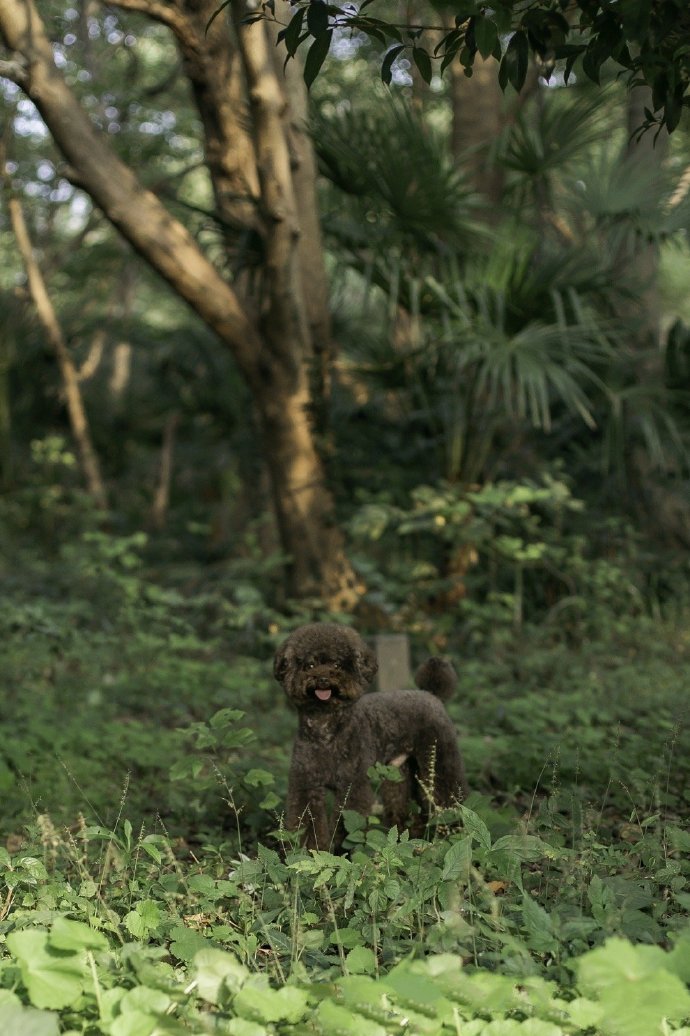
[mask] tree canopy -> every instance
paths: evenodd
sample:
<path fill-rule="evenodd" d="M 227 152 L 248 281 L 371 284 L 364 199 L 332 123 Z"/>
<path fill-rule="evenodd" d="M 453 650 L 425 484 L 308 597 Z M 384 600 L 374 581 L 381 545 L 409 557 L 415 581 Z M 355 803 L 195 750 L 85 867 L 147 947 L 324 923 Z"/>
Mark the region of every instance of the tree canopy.
<path fill-rule="evenodd" d="M 677 127 L 684 107 L 690 106 L 690 8 L 685 0 L 628 0 L 624 3 L 600 0 L 495 0 L 489 5 L 479 0 L 434 0 L 418 20 L 401 22 L 380 11 L 380 0 L 365 0 L 357 6 L 351 3 L 328 3 L 323 0 L 300 0 L 292 4 L 292 17 L 279 33 L 290 58 L 302 44 L 309 42 L 303 73 L 308 86 L 313 82 L 327 55 L 335 32 L 359 33 L 378 41 L 386 47 L 381 66 L 381 78 L 389 84 L 395 60 L 409 53 L 421 77 L 429 83 L 435 72 L 441 73 L 456 59 L 470 77 L 476 57 L 497 59 L 500 87 L 513 86 L 518 92 L 525 83 L 531 54 L 535 58 L 542 75 L 548 78 L 558 66 L 568 81 L 576 65 L 589 79 L 599 84 L 602 65 L 611 60 L 629 79 L 631 85 L 647 85 L 651 91 L 651 105 L 645 109 L 644 129 L 656 125 L 671 132 Z M 262 4 L 264 16 L 275 17 L 274 0 Z M 250 20 L 263 16 L 252 14 Z"/>

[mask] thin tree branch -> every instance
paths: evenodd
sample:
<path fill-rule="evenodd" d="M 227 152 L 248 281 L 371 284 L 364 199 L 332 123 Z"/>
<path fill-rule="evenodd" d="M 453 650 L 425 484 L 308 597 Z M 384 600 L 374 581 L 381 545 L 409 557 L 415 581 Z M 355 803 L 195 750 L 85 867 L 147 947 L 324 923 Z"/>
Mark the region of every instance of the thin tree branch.
<path fill-rule="evenodd" d="M 88 420 L 79 385 L 79 376 L 71 356 L 39 266 L 35 258 L 20 200 L 12 191 L 5 175 L 4 180 L 11 223 L 18 249 L 26 271 L 29 289 L 40 322 L 43 327 L 47 339 L 56 356 L 65 394 L 65 399 L 71 427 L 88 490 L 98 508 L 107 511 L 108 503 L 99 463 L 91 438 Z M 0 157 L 4 168 L 4 157 Z"/>

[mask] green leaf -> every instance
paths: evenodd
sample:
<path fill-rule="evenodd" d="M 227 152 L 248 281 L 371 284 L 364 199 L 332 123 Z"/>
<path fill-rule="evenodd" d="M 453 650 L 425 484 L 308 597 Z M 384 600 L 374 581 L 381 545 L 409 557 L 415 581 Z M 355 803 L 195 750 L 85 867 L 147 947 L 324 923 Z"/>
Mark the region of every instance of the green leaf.
<path fill-rule="evenodd" d="M 523 925 L 527 934 L 530 947 L 541 953 L 553 951 L 558 945 L 554 933 L 551 917 L 545 909 L 526 893 L 523 897 L 522 907 Z"/>
<path fill-rule="evenodd" d="M 208 947 L 208 941 L 199 933 L 180 925 L 172 930 L 171 935 L 170 951 L 180 960 L 189 961 L 195 958 L 196 954 L 200 951 Z"/>
<path fill-rule="evenodd" d="M 17 997 L 12 996 L 11 1000 L 0 1002 L 0 1031 L 8 1036 L 59 1036 L 60 1029 L 58 1015 L 54 1013 L 23 1006 Z"/>
<path fill-rule="evenodd" d="M 160 908 L 154 900 L 143 900 L 136 905 L 135 909 L 129 912 L 124 919 L 127 930 L 137 939 L 144 939 L 161 924 L 161 913 Z"/>
<path fill-rule="evenodd" d="M 223 991 L 226 990 L 233 994 L 237 993 L 245 983 L 249 975 L 247 968 L 243 965 L 230 953 L 210 948 L 198 952 L 194 958 L 194 968 L 199 996 L 206 1001 L 213 1004 L 217 1004 L 221 1001 Z"/>
<path fill-rule="evenodd" d="M 45 930 L 36 928 L 10 933 L 6 940 L 10 953 L 18 960 L 23 981 L 32 1004 L 37 1007 L 58 1010 L 74 1003 L 83 992 L 85 973 L 85 954 L 67 954 L 49 947 L 49 933 Z"/>
<path fill-rule="evenodd" d="M 209 727 L 216 729 L 234 725 L 235 723 L 244 718 L 245 712 L 241 710 L 226 707 L 215 712 L 209 720 Z"/>
<path fill-rule="evenodd" d="M 455 881 L 461 878 L 467 878 L 472 854 L 472 837 L 464 837 L 450 846 L 444 856 L 443 869 L 441 877 L 441 881 Z"/>
<path fill-rule="evenodd" d="M 504 83 L 510 83 L 518 93 L 524 84 L 527 72 L 529 60 L 529 47 L 526 32 L 518 31 L 512 35 L 507 47 L 499 69 L 499 81 L 504 89 Z"/>
<path fill-rule="evenodd" d="M 264 1022 L 279 1022 L 298 1023 L 307 1012 L 307 992 L 292 986 L 285 986 L 276 990 L 262 984 L 251 985 L 246 983 L 234 999 L 233 1006 L 236 1011 L 246 1017 Z"/>
<path fill-rule="evenodd" d="M 381 79 L 386 85 L 390 85 L 392 77 L 392 65 L 401 52 L 405 49 L 405 45 L 399 45 L 391 48 L 386 54 L 383 60 L 381 68 Z"/>
<path fill-rule="evenodd" d="M 532 862 L 542 858 L 555 855 L 553 848 L 536 836 L 522 835 L 507 835 L 498 839 L 492 847 L 491 852 L 506 852 L 516 856 L 521 862 Z"/>
<path fill-rule="evenodd" d="M 304 80 L 308 90 L 310 88 L 318 73 L 329 51 L 333 30 L 329 30 L 316 38 L 310 47 L 305 60 L 304 71 Z"/>
<path fill-rule="evenodd" d="M 158 1017 L 142 1011 L 132 1011 L 118 1016 L 111 1024 L 109 1031 L 110 1036 L 151 1036 L 155 1032 L 160 1031 Z"/>
<path fill-rule="evenodd" d="M 275 779 L 273 775 L 268 771 L 258 768 L 252 768 L 247 772 L 243 778 L 243 782 L 246 786 L 254 788 L 272 785 Z"/>
<path fill-rule="evenodd" d="M 315 1017 L 320 1031 L 326 1036 L 386 1036 L 387 1030 L 375 1021 L 336 1004 L 329 1000 L 323 1000 L 319 1005 Z"/>
<path fill-rule="evenodd" d="M 346 955 L 346 964 L 349 972 L 356 974 L 365 974 L 370 975 L 375 973 L 376 969 L 376 958 L 373 952 L 370 948 L 362 946 L 356 946 Z"/>
<path fill-rule="evenodd" d="M 414 47 L 412 53 L 415 64 L 421 76 L 425 83 L 430 84 L 432 77 L 432 69 L 431 60 L 427 52 L 422 48 Z"/>
<path fill-rule="evenodd" d="M 579 987 L 585 994 L 597 999 L 604 1009 L 602 1029 L 624 1033 L 628 1036 L 647 1036 L 651 1033 L 661 1032 L 663 1019 L 678 1020 L 690 1015 L 690 994 L 680 978 L 665 969 L 666 954 L 659 947 L 643 945 L 636 946 L 620 938 L 611 938 L 602 946 L 587 953 L 575 963 Z"/>
<path fill-rule="evenodd" d="M 62 917 L 57 917 L 53 924 L 48 937 L 48 943 L 51 948 L 69 951 L 76 951 L 84 949 L 101 950 L 108 950 L 108 942 L 104 935 L 87 924 Z"/>
<path fill-rule="evenodd" d="M 315 37 L 319 36 L 328 31 L 328 21 L 329 17 L 327 4 L 321 0 L 312 0 L 307 10 L 307 27 L 310 33 Z"/>
<path fill-rule="evenodd" d="M 286 28 L 280 31 L 277 38 L 277 42 L 283 41 L 289 56 L 294 57 L 299 44 L 305 12 L 305 8 L 299 8 Z"/>
<path fill-rule="evenodd" d="M 474 20 L 474 36 L 477 48 L 483 59 L 487 59 L 493 52 L 498 40 L 498 30 L 495 22 L 486 17 L 480 18 Z"/>
<path fill-rule="evenodd" d="M 241 1018 L 233 1018 L 227 1024 L 227 1033 L 231 1036 L 268 1036 L 269 1030 L 264 1026 L 249 1020 Z"/>
<path fill-rule="evenodd" d="M 142 1012 L 155 1016 L 164 1014 L 169 1009 L 172 1002 L 171 998 L 163 991 L 146 986 L 136 986 L 126 992 L 119 1002 L 121 1013 Z"/>
<path fill-rule="evenodd" d="M 491 835 L 484 821 L 472 810 L 465 806 L 461 806 L 461 811 L 463 819 L 463 825 L 466 832 L 474 837 L 482 848 L 489 850 L 491 849 Z"/>

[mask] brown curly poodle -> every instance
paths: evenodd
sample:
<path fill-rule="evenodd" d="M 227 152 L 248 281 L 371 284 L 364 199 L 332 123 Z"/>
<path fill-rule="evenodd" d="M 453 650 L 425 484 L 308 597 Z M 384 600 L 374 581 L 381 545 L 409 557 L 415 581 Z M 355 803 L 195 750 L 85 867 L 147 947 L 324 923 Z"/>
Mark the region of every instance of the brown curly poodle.
<path fill-rule="evenodd" d="M 338 851 L 345 835 L 341 810 L 345 808 L 369 815 L 375 802 L 367 770 L 377 762 L 399 767 L 401 782 L 384 781 L 380 791 L 387 826 L 407 827 L 411 799 L 417 802 L 421 811 L 412 831 L 421 834 L 433 806 L 451 806 L 467 793 L 455 728 L 439 698 L 448 698 L 457 682 L 451 665 L 439 658 L 430 658 L 416 673 L 417 684 L 424 689 L 363 693 L 378 669 L 375 655 L 355 631 L 345 625 L 314 623 L 295 629 L 275 654 L 274 675 L 299 713 L 298 729 L 290 766 L 286 823 L 290 831 L 303 827 L 306 847 Z M 328 818 L 327 793 L 334 794 L 333 816 Z"/>

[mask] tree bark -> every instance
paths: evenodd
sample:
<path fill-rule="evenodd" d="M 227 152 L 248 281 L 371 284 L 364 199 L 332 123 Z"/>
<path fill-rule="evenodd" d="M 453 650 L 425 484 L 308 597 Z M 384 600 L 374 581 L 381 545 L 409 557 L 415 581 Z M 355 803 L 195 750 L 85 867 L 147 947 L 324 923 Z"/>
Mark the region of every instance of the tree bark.
<path fill-rule="evenodd" d="M 54 67 L 51 44 L 32 0 L 2 0 L 0 7 L 0 38 L 13 53 L 3 72 L 20 85 L 35 104 L 69 165 L 71 180 L 87 192 L 121 234 L 229 347 L 252 393 L 261 427 L 281 542 L 288 557 L 288 591 L 292 597 L 320 597 L 331 607 L 351 607 L 357 599 L 356 581 L 346 557 L 311 420 L 314 404 L 309 375 L 313 362 L 317 325 L 328 338 L 327 320 L 317 311 L 299 261 L 321 243 L 306 239 L 293 177 L 294 165 L 286 133 L 287 99 L 277 77 L 265 24 L 243 25 L 239 0 L 232 0 L 239 54 L 250 103 L 251 135 L 239 129 L 242 115 L 236 102 L 240 85 L 236 60 L 222 58 L 232 50 L 223 17 L 216 19 L 207 38 L 203 30 L 217 6 L 214 0 L 182 0 L 174 5 L 153 0 L 114 0 L 119 6 L 144 12 L 168 25 L 179 43 L 204 128 L 207 159 L 221 219 L 259 230 L 264 252 L 260 297 L 251 297 L 222 277 L 191 236 L 111 149 Z"/>

